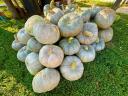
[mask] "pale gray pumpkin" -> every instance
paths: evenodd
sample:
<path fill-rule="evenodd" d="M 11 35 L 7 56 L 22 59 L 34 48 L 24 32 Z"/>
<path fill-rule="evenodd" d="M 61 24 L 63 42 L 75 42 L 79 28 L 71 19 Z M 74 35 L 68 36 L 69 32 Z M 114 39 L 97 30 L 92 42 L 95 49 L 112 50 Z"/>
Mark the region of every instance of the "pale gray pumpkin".
<path fill-rule="evenodd" d="M 80 19 L 80 16 L 78 14 L 74 13 L 69 13 L 65 15 L 59 20 L 58 25 L 60 29 L 61 35 L 64 37 L 71 37 L 75 36 L 80 33 L 83 28 L 83 21 L 81 17 Z"/>
<path fill-rule="evenodd" d="M 44 65 L 46 67 L 51 68 L 55 68 L 61 65 L 61 64 L 63 60 L 64 56 L 63 50 L 59 47 L 55 45 L 46 45 L 42 47 L 39 53 L 39 60 L 43 66 Z"/>
<path fill-rule="evenodd" d="M 92 45 L 95 49 L 96 51 L 100 51 L 104 49 L 105 47 L 105 43 L 103 38 L 98 38 Z"/>
<path fill-rule="evenodd" d="M 15 40 L 11 43 L 13 44 L 11 45 L 14 50 L 17 51 L 23 47 L 24 45 L 25 47 L 25 45 L 19 42 L 16 35 L 14 35 Z"/>
<path fill-rule="evenodd" d="M 109 8 L 106 8 L 102 10 L 98 13 L 97 14 L 95 18 L 95 22 L 97 23 L 98 27 L 102 28 L 103 29 L 109 28 L 113 23 L 116 17 L 116 14 L 114 10 Z"/>
<path fill-rule="evenodd" d="M 50 4 L 46 4 L 43 9 L 44 15 L 45 16 L 46 16 L 50 9 Z"/>
<path fill-rule="evenodd" d="M 27 41 L 32 37 L 27 33 L 26 32 L 23 27 L 22 30 L 21 28 L 17 34 L 17 37 L 18 41 L 19 41 L 24 44 L 27 44 Z"/>
<path fill-rule="evenodd" d="M 77 55 L 81 60 L 81 61 L 85 63 L 86 62 L 90 62 L 94 60 L 96 55 L 96 53 L 94 47 L 93 47 L 90 45 L 81 45 L 80 51 L 77 53 Z"/>
<path fill-rule="evenodd" d="M 82 64 L 80 59 L 76 56 L 66 56 L 61 66 L 60 67 L 60 71 L 63 77 L 68 80 L 70 81 L 74 81 L 80 79 L 81 78 L 83 74 L 84 68 L 83 64 Z"/>
<path fill-rule="evenodd" d="M 44 68 L 43 66 L 39 61 L 39 57 L 38 53 L 33 52 L 29 54 L 28 54 L 25 60 L 25 63 L 27 68 L 30 73 L 30 74 L 35 75 Z"/>
<path fill-rule="evenodd" d="M 77 5 L 73 4 L 68 4 L 65 9 L 64 12 L 64 14 L 70 13 L 75 11 L 77 9 Z"/>
<path fill-rule="evenodd" d="M 21 62 L 25 62 L 25 60 L 28 54 L 32 52 L 31 51 L 26 49 L 26 46 L 23 47 L 18 51 L 17 56 L 18 60 L 23 61 Z"/>
<path fill-rule="evenodd" d="M 38 15 L 34 15 L 29 18 L 28 19 L 25 24 L 25 31 L 29 34 L 33 36 L 33 26 L 38 23 L 40 22 L 44 24 L 45 22 L 43 18 L 44 17 L 42 17 Z"/>
<path fill-rule="evenodd" d="M 113 36 L 113 30 L 110 26 L 109 28 L 102 30 L 99 31 L 99 36 L 104 39 L 105 42 L 108 42 L 112 40 Z"/>
<path fill-rule="evenodd" d="M 83 31 L 79 33 L 77 37 L 80 43 L 83 44 L 91 44 L 96 41 L 96 40 L 98 36 L 98 29 L 96 24 L 94 23 L 88 22 L 84 24 L 84 28 Z"/>
<path fill-rule="evenodd" d="M 59 45 L 63 50 L 65 55 L 71 55 L 75 54 L 79 51 L 80 47 L 80 44 L 78 40 L 74 38 L 71 37 L 69 38 L 62 39 L 59 43 Z"/>
<path fill-rule="evenodd" d="M 46 68 L 42 70 L 35 75 L 32 82 L 33 91 L 37 93 L 42 93 L 50 91 L 57 87 L 60 81 L 60 76 L 59 72 L 55 69 Z"/>
<path fill-rule="evenodd" d="M 90 8 L 91 14 L 91 16 L 92 18 L 96 16 L 96 14 L 102 10 L 104 8 L 102 8 L 98 6 L 93 6 Z"/>
<path fill-rule="evenodd" d="M 40 23 L 36 24 L 33 28 L 33 32 L 36 39 L 38 41 L 43 44 L 51 44 L 55 43 L 59 40 L 60 36 L 60 32 L 58 26 L 57 26 L 53 24 L 45 24 Z"/>
<path fill-rule="evenodd" d="M 40 48 L 41 50 L 42 44 L 37 41 L 34 37 L 33 37 L 29 39 L 27 43 L 27 49 L 32 51 L 35 52 L 39 52 Z"/>
<path fill-rule="evenodd" d="M 50 9 L 47 13 L 46 18 L 52 23 L 57 25 L 59 20 L 64 14 L 64 12 L 59 8 L 52 8 L 54 9 Z"/>

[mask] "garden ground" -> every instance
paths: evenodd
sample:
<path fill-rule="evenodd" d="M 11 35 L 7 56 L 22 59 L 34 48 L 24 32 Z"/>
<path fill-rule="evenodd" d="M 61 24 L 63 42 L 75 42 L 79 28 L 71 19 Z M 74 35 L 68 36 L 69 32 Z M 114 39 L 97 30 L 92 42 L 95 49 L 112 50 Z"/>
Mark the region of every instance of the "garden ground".
<path fill-rule="evenodd" d="M 9 20 L 5 21 L 0 21 L 0 96 L 127 96 L 128 94 L 128 15 L 118 14 L 115 22 L 112 27 L 113 27 L 114 31 L 114 36 L 112 41 L 106 44 L 106 47 L 104 51 L 98 52 L 96 58 L 94 62 L 84 64 L 85 70 L 83 76 L 80 80 L 72 82 L 68 81 L 61 77 L 61 81 L 59 85 L 55 90 L 48 92 L 44 94 L 37 94 L 33 92 L 31 84 L 33 76 L 30 75 L 27 70 L 24 63 L 19 62 L 16 57 L 17 52 L 12 49 L 11 46 L 12 41 L 14 40 L 13 35 L 16 32 L 23 26 L 24 21 Z"/>

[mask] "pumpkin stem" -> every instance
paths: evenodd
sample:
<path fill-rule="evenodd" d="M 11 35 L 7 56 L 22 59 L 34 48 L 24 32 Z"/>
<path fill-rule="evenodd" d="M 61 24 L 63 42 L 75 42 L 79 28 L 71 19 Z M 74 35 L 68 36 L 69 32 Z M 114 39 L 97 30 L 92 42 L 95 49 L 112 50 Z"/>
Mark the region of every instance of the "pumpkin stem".
<path fill-rule="evenodd" d="M 78 14 L 81 10 L 81 8 L 77 5 L 79 4 L 76 4 L 77 8 L 76 12 L 77 10 Z"/>
<path fill-rule="evenodd" d="M 84 49 L 87 50 L 90 48 L 88 46 L 84 46 Z"/>
<path fill-rule="evenodd" d="M 74 38 L 73 37 L 69 37 L 68 39 L 68 43 L 71 43 Z"/>
<path fill-rule="evenodd" d="M 55 7 L 54 3 L 55 5 L 54 1 L 56 0 L 51 0 L 50 5 L 50 9 L 54 8 Z"/>
<path fill-rule="evenodd" d="M 85 31 L 84 34 L 85 36 L 92 37 L 93 35 L 93 33 L 88 31 Z"/>
<path fill-rule="evenodd" d="M 62 10 L 64 11 L 65 10 L 64 5 L 65 4 L 60 5 L 62 6 Z"/>
<path fill-rule="evenodd" d="M 96 41 L 96 43 L 99 43 L 99 38 L 97 38 Z"/>
<path fill-rule="evenodd" d="M 46 18 L 44 18 L 46 24 L 50 24 L 50 21 Z"/>
<path fill-rule="evenodd" d="M 71 64 L 71 69 L 74 69 L 72 70 L 76 69 L 76 63 L 74 62 L 72 63 Z"/>
<path fill-rule="evenodd" d="M 17 42 L 18 40 L 16 33 L 15 35 L 14 33 L 14 37 Z"/>

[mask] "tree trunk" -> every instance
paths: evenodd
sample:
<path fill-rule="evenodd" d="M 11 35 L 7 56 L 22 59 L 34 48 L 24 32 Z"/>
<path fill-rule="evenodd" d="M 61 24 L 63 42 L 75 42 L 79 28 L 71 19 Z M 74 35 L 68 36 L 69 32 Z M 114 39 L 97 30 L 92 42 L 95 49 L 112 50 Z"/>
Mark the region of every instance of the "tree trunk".
<path fill-rule="evenodd" d="M 11 0 L 3 0 L 7 6 L 10 11 L 12 12 L 13 16 L 13 18 L 15 18 L 19 19 L 20 17 L 20 16 L 17 11 Z"/>
<path fill-rule="evenodd" d="M 116 0 L 112 8 L 115 10 L 120 7 L 120 3 L 121 5 L 122 0 Z"/>

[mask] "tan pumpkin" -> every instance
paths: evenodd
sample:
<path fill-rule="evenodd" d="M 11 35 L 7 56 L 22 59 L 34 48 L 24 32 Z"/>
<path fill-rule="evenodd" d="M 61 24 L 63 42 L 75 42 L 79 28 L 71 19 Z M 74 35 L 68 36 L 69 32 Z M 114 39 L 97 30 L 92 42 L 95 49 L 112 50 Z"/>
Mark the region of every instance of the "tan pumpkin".
<path fill-rule="evenodd" d="M 34 92 L 38 93 L 42 93 L 50 91 L 57 87 L 60 81 L 60 76 L 59 72 L 55 69 L 46 68 L 42 70 L 35 75 L 32 82 L 32 85 Z"/>
<path fill-rule="evenodd" d="M 79 33 L 77 37 L 80 43 L 83 44 L 91 44 L 96 41 L 96 40 L 98 36 L 98 29 L 96 24 L 94 23 L 88 22 L 84 24 L 84 28 L 83 31 Z"/>
<path fill-rule="evenodd" d="M 46 45 L 42 47 L 39 53 L 39 60 L 43 66 L 44 65 L 46 67 L 51 68 L 55 68 L 61 65 L 61 64 L 63 60 L 64 56 L 63 50 L 59 47 L 55 45 Z"/>
<path fill-rule="evenodd" d="M 45 24 L 40 23 L 36 24 L 33 28 L 33 32 L 36 39 L 38 41 L 43 44 L 51 44 L 55 43 L 59 40 L 60 36 L 60 34 L 59 30 L 57 26 L 53 24 Z"/>

